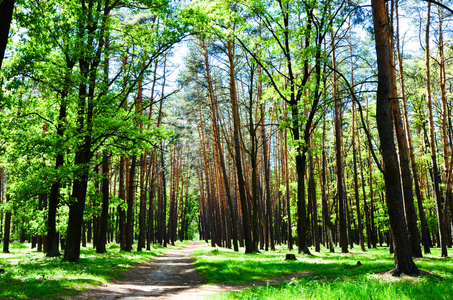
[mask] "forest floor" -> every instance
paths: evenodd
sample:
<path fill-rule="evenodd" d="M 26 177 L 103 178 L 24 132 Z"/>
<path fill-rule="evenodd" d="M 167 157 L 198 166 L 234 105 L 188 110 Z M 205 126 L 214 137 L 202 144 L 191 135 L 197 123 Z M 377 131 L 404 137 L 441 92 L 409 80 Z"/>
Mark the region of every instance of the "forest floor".
<path fill-rule="evenodd" d="M 199 275 L 195 269 L 191 257 L 193 250 L 204 245 L 204 242 L 196 241 L 191 241 L 187 247 L 175 249 L 164 255 L 156 257 L 144 263 L 139 264 L 125 272 L 122 278 L 113 280 L 104 285 L 92 287 L 83 293 L 69 298 L 74 300 L 89 299 L 147 299 L 151 298 L 166 299 L 193 299 L 200 296 L 205 296 L 217 293 L 235 291 L 254 286 L 265 286 L 268 284 L 276 284 L 291 280 L 293 278 L 299 278 L 311 274 L 312 272 L 297 273 L 292 275 L 258 282 L 243 284 L 207 284 Z"/>

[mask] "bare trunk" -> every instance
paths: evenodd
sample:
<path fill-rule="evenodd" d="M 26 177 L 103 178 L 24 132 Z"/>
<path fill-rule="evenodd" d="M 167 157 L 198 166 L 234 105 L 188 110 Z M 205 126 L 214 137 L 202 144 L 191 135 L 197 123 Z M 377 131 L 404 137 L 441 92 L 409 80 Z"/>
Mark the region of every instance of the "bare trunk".
<path fill-rule="evenodd" d="M 99 227 L 98 240 L 96 250 L 97 253 L 105 253 L 106 251 L 107 232 L 108 226 L 108 220 L 109 198 L 109 159 L 108 155 L 104 152 L 102 160 L 102 176 L 103 174 L 102 183 L 102 208 Z"/>
<path fill-rule="evenodd" d="M 3 243 L 3 253 L 10 253 L 9 248 L 10 239 L 11 225 L 11 216 L 12 214 L 10 210 L 7 210 L 5 213 L 5 222 L 4 226 Z M 10 198 L 10 196 L 8 195 L 6 195 L 6 202 L 9 202 Z"/>
<path fill-rule="evenodd" d="M 401 187 L 400 174 L 398 164 L 398 159 L 394 142 L 392 118 L 392 88 L 396 88 L 396 86 L 392 86 L 391 73 L 392 72 L 390 55 L 393 55 L 393 51 L 390 47 L 389 40 L 388 16 L 384 0 L 372 0 L 372 6 L 377 58 L 378 68 L 378 86 L 376 116 L 382 153 L 384 176 L 387 198 L 387 203 L 390 220 L 391 229 L 393 237 L 395 265 L 393 272 L 394 276 L 403 273 L 410 275 L 419 272 L 413 261 L 405 219 Z"/>
<path fill-rule="evenodd" d="M 402 58 L 399 41 L 399 25 L 398 6 L 396 7 L 397 17 L 396 16 L 397 23 L 396 30 L 397 42 L 397 53 L 399 70 L 401 90 L 401 94 L 403 115 L 405 122 L 405 130 L 408 150 L 411 163 L 413 177 L 415 190 L 415 194 L 417 199 L 419 218 L 420 218 L 422 241 L 424 248 L 424 253 L 426 254 L 430 253 L 429 240 L 425 215 L 423 208 L 423 204 L 424 200 L 420 190 L 419 180 L 416 162 L 415 163 L 415 158 L 410 131 L 409 122 L 406 104 L 405 89 L 405 85 L 403 67 Z"/>
<path fill-rule="evenodd" d="M 432 176 L 436 201 L 436 210 L 438 223 L 439 237 L 440 246 L 442 250 L 442 257 L 448 256 L 447 251 L 446 243 L 445 230 L 443 219 L 442 208 L 442 199 L 440 191 L 439 175 L 439 171 L 437 163 L 437 157 L 435 140 L 433 112 L 432 107 L 431 89 L 430 74 L 430 56 L 429 44 L 430 38 L 429 34 L 430 24 L 430 13 L 431 3 L 428 3 L 427 21 L 426 30 L 425 61 L 426 59 L 426 91 L 428 111 L 429 135 L 429 144 L 431 153 L 432 167 Z"/>

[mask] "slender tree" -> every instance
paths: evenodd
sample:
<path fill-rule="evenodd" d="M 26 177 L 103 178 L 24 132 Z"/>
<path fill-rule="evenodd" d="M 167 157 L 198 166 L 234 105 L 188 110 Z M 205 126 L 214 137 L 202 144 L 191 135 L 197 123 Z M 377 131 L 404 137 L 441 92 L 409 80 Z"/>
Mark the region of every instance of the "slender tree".
<path fill-rule="evenodd" d="M 440 186 L 439 171 L 437 163 L 437 153 L 435 141 L 433 109 L 431 90 L 430 65 L 430 25 L 431 7 L 431 3 L 428 3 L 427 18 L 425 37 L 425 56 L 426 78 L 426 94 L 428 113 L 429 135 L 429 146 L 431 154 L 433 187 L 436 200 L 436 211 L 437 215 L 440 246 L 442 250 L 442 256 L 445 257 L 449 254 L 447 252 L 445 230 L 442 211 L 442 198 L 440 190 Z"/>

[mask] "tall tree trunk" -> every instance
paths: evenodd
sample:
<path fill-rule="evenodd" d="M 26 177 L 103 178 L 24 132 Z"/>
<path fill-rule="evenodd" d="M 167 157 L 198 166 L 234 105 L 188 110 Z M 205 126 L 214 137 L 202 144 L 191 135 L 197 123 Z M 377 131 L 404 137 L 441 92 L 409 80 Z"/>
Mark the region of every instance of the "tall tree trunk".
<path fill-rule="evenodd" d="M 80 169 L 76 178 L 73 183 L 73 188 L 71 196 L 73 200 L 69 206 L 69 215 L 67 229 L 66 242 L 64 256 L 64 260 L 72 262 L 77 261 L 80 256 L 80 249 L 81 235 L 87 190 L 89 169 L 89 165 L 90 157 L 89 153 L 91 146 L 90 141 L 85 141 L 83 147 L 76 152 L 75 159 L 75 166 L 78 166 Z"/>
<path fill-rule="evenodd" d="M 8 209 L 5 213 L 5 222 L 4 226 L 3 243 L 3 253 L 10 253 L 9 248 L 10 239 L 11 225 L 11 218 L 12 214 L 10 210 Z M 10 197 L 7 193 L 6 198 L 6 202 L 8 202 L 10 201 Z"/>
<path fill-rule="evenodd" d="M 438 40 L 439 56 L 439 80 L 442 105 L 442 139 L 443 145 L 444 167 L 443 177 L 446 184 L 444 208 L 444 226 L 446 231 L 445 235 L 447 247 L 451 247 L 452 242 L 451 237 L 448 233 L 453 228 L 448 226 L 453 225 L 453 223 L 449 224 L 449 219 L 453 216 L 449 215 L 448 206 L 450 205 L 451 212 L 453 212 L 453 198 L 452 185 L 453 181 L 451 181 L 453 162 L 449 162 L 450 155 L 449 145 L 452 141 L 448 142 L 447 126 L 449 115 L 446 90 L 446 78 L 445 61 L 443 35 L 443 22 L 444 16 L 442 7 L 438 6 L 439 24 L 439 36 Z M 453 219 L 451 219 L 452 223 Z"/>
<path fill-rule="evenodd" d="M 136 157 L 134 154 L 131 159 L 131 163 L 129 176 L 129 180 L 127 200 L 127 204 L 126 227 L 126 236 L 125 251 L 129 252 L 132 251 L 133 242 L 134 238 L 134 221 L 135 191 L 135 181 L 136 161 Z"/>
<path fill-rule="evenodd" d="M 88 79 L 88 83 L 81 82 L 79 88 L 79 109 L 77 115 L 77 124 L 79 132 L 86 132 L 83 136 L 82 143 L 76 151 L 74 161 L 74 165 L 78 170 L 74 180 L 71 198 L 73 199 L 69 206 L 69 214 L 65 247 L 64 260 L 69 261 L 77 261 L 80 256 L 80 250 L 81 232 L 83 221 L 83 217 L 85 206 L 90 167 L 90 163 L 92 156 L 91 150 L 92 142 L 91 132 L 93 124 L 95 80 L 97 65 L 94 63 L 91 64 L 83 58 L 79 62 L 80 73 L 83 77 Z"/>
<path fill-rule="evenodd" d="M 60 178 L 57 177 L 51 186 L 50 194 L 49 195 L 47 219 L 47 236 L 46 243 L 47 257 L 53 257 L 60 256 L 59 247 L 58 234 L 56 230 L 56 220 L 57 208 L 59 203 L 60 193 L 60 187 L 61 183 Z M 59 139 L 64 139 L 64 127 L 66 122 L 68 94 L 69 94 L 69 86 L 65 86 L 63 91 L 61 94 L 61 100 L 59 112 L 57 128 L 56 132 Z M 56 154 L 55 167 L 56 171 L 64 165 L 64 154 L 61 148 Z M 65 82 L 69 85 L 71 73 L 75 63 L 67 58 L 66 62 L 67 70 Z"/>
<path fill-rule="evenodd" d="M 359 162 L 361 177 L 362 187 L 363 201 L 364 205 L 365 221 L 366 226 L 367 244 L 368 248 L 371 248 L 372 233 L 370 223 L 370 213 L 367 201 L 366 188 L 366 182 L 364 174 L 364 170 L 361 149 L 360 136 L 358 139 L 358 144 Z M 372 171 L 370 168 L 369 172 L 372 173 Z"/>
<path fill-rule="evenodd" d="M 392 88 L 391 93 L 393 114 L 395 130 L 397 139 L 401 176 L 403 191 L 404 206 L 407 226 L 408 227 L 409 239 L 412 251 L 412 257 L 422 257 L 420 244 L 419 233 L 417 226 L 417 217 L 414 204 L 412 180 L 409 163 L 407 141 L 398 101 L 397 85 L 395 72 L 396 70 L 396 65 L 394 59 L 394 48 L 393 32 L 389 36 L 389 46 L 392 52 L 390 56 L 391 70 L 391 82 Z M 392 16 L 394 10 L 393 6 L 394 0 L 391 1 L 392 7 Z M 391 21 L 393 24 L 393 17 Z"/>
<path fill-rule="evenodd" d="M 139 232 L 137 246 L 137 251 L 141 251 L 145 247 L 146 225 L 146 204 L 145 181 L 147 170 L 147 157 L 148 149 L 145 149 L 144 153 L 140 154 L 139 165 L 140 169 L 139 174 L 139 216 L 138 220 L 139 228 L 138 227 Z M 142 85 L 142 80 L 141 76 L 138 82 L 138 86 L 136 106 L 136 114 L 141 116 L 143 113 L 143 106 L 142 102 L 143 98 Z M 140 129 L 140 133 L 144 132 L 143 131 L 143 123 L 140 117 L 137 121 Z M 150 120 L 152 112 L 152 104 L 149 113 L 148 120 Z M 142 69 L 143 72 L 143 66 Z"/>
<path fill-rule="evenodd" d="M 224 183 L 225 194 L 229 206 L 233 232 L 233 243 L 234 251 L 240 251 L 237 242 L 237 223 L 230 191 L 230 187 L 226 170 L 223 152 L 220 142 L 220 136 L 217 121 L 216 103 L 210 74 L 210 70 L 208 56 L 205 41 L 201 40 L 203 48 L 208 86 L 209 97 L 211 104 L 211 120 L 214 142 L 214 148 L 221 170 Z M 241 202 L 242 206 L 247 205 L 246 204 L 245 192 L 243 180 L 240 146 L 239 141 L 239 127 L 239 120 L 237 104 L 237 99 L 235 82 L 234 61 L 234 44 L 229 41 L 227 45 L 228 49 L 228 55 L 230 70 L 230 97 L 233 113 L 233 123 L 235 127 L 234 133 L 235 135 L 235 154 L 239 161 L 236 158 L 236 168 L 238 175 Z M 242 207 L 243 215 L 244 230 L 246 233 L 246 253 L 253 251 L 251 248 L 251 235 L 249 241 L 250 227 L 249 229 L 250 219 L 248 209 L 247 207 Z"/>
<path fill-rule="evenodd" d="M 149 191 L 148 198 L 149 196 L 148 215 L 147 238 L 147 244 L 146 249 L 151 251 L 151 243 L 154 243 L 155 239 L 154 225 L 155 217 L 154 210 L 155 212 L 155 203 L 154 203 L 156 191 L 157 179 L 157 166 L 158 166 L 155 154 L 152 154 L 150 161 L 150 165 L 151 171 L 150 169 L 149 186 Z"/>
<path fill-rule="evenodd" d="M 293 247 L 292 225 L 291 214 L 290 192 L 289 181 L 289 171 L 288 152 L 289 154 L 288 147 L 288 131 L 286 127 L 284 130 L 284 149 L 283 153 L 284 157 L 284 168 L 285 172 L 284 176 L 285 184 L 285 199 L 286 205 L 287 227 L 287 236 L 288 250 L 292 251 Z M 287 120 L 286 108 L 285 110 L 285 120 Z"/>
<path fill-rule="evenodd" d="M 119 222 L 119 237 L 120 249 L 124 251 L 126 243 L 126 213 L 124 209 L 122 204 L 124 204 L 126 199 L 125 178 L 125 158 L 121 155 L 119 165 L 119 183 L 118 196 L 121 202 L 117 207 Z"/>
<path fill-rule="evenodd" d="M 409 121 L 406 103 L 404 74 L 403 70 L 403 66 L 400 43 L 399 34 L 399 27 L 398 4 L 396 7 L 396 22 L 397 20 L 396 30 L 397 54 L 399 70 L 401 93 L 403 115 L 405 122 L 405 130 L 407 143 L 411 164 L 414 183 L 415 192 L 417 200 L 419 216 L 420 220 L 421 228 L 422 241 L 424 248 L 424 253 L 426 254 L 430 253 L 429 243 L 429 239 L 425 215 L 423 208 L 423 204 L 424 200 L 420 190 L 419 180 L 417 168 L 412 142 L 409 124 Z"/>
<path fill-rule="evenodd" d="M 447 252 L 445 230 L 443 219 L 442 210 L 442 199 L 440 190 L 439 175 L 439 171 L 437 163 L 437 157 L 435 140 L 433 112 L 432 107 L 431 89 L 430 72 L 430 51 L 429 47 L 430 37 L 429 33 L 430 25 L 430 17 L 431 3 L 428 3 L 428 8 L 427 15 L 425 55 L 426 77 L 426 91 L 428 111 L 429 135 L 429 142 L 431 154 L 432 166 L 432 173 L 436 202 L 436 210 L 438 222 L 439 238 L 440 245 L 442 250 L 442 257 L 448 256 Z"/>
<path fill-rule="evenodd" d="M 327 192 L 328 187 L 327 178 L 327 158 L 325 146 L 326 132 L 326 118 L 324 114 L 323 121 L 323 128 L 322 151 L 322 169 L 321 173 L 322 179 L 321 178 L 322 186 L 322 214 L 324 222 L 326 229 L 328 247 L 330 252 L 334 254 L 334 244 L 332 236 L 332 223 L 331 223 L 329 207 L 327 200 L 328 199 Z"/>
<path fill-rule="evenodd" d="M 109 181 L 110 183 L 109 174 L 109 158 L 106 152 L 103 153 L 102 162 L 102 209 L 99 224 L 98 240 L 96 248 L 96 253 L 105 253 L 106 251 L 108 223 L 109 195 Z"/>
<path fill-rule="evenodd" d="M 392 118 L 392 89 L 397 87 L 392 85 L 391 74 L 392 73 L 390 56 L 394 54 L 389 44 L 389 30 L 388 26 L 389 22 L 384 0 L 372 0 L 372 7 L 378 69 L 378 85 L 376 114 L 377 124 L 381 145 L 385 185 L 387 197 L 387 203 L 390 220 L 391 229 L 393 237 L 395 266 L 392 272 L 395 276 L 403 273 L 410 275 L 419 272 L 412 259 L 410 244 L 405 220 L 397 153 L 394 142 Z"/>
<path fill-rule="evenodd" d="M 146 227 L 146 204 L 145 181 L 147 170 L 147 165 L 146 167 L 147 161 L 147 150 L 145 153 L 140 155 L 140 177 L 139 181 L 140 191 L 139 217 L 139 233 L 137 245 L 137 251 L 141 251 L 145 247 Z"/>
<path fill-rule="evenodd" d="M 320 246 L 318 224 L 317 204 L 316 197 L 316 188 L 314 172 L 314 163 L 312 154 L 310 152 L 309 157 L 309 170 L 308 195 L 309 200 L 307 200 L 311 203 L 312 211 L 312 221 L 313 241 L 315 248 L 315 252 L 320 252 Z"/>
<path fill-rule="evenodd" d="M 58 234 L 56 230 L 56 221 L 57 209 L 59 201 L 60 193 L 60 180 L 57 178 L 52 184 L 50 192 L 48 204 L 47 221 L 47 257 L 53 257 L 60 256 Z M 58 153 L 56 157 L 55 170 L 56 170 L 63 166 L 64 162 L 64 158 L 62 153 Z M 61 107 L 60 109 L 60 117 L 61 115 Z M 59 127 L 61 124 L 59 121 Z M 62 130 L 60 134 L 63 134 Z M 58 128 L 57 133 L 58 135 Z"/>
<path fill-rule="evenodd" d="M 333 73 L 333 94 L 335 105 L 335 116 L 334 120 L 335 132 L 336 165 L 337 188 L 336 186 L 337 195 L 336 196 L 338 201 L 339 207 L 339 223 L 340 245 L 342 253 L 348 253 L 348 247 L 347 230 L 345 204 L 346 200 L 344 194 L 343 180 L 344 174 L 343 175 L 342 148 L 341 125 L 340 108 L 341 104 L 338 96 L 337 85 L 337 75 L 335 71 Z M 331 29 L 332 64 L 334 71 L 336 68 L 335 43 L 333 32 Z"/>
<path fill-rule="evenodd" d="M 232 108 L 233 121 L 234 131 L 234 146 L 236 158 L 236 169 L 238 173 L 238 177 L 242 177 L 242 166 L 237 165 L 241 163 L 240 158 L 238 162 L 237 158 L 240 157 L 240 129 L 239 110 L 237 100 L 237 92 L 235 74 L 234 60 L 235 52 L 235 45 L 230 39 L 227 43 L 227 52 L 229 64 L 230 94 L 230 100 Z M 225 186 L 228 188 L 227 195 L 227 199 L 230 211 L 231 217 L 232 228 L 233 238 L 233 243 L 234 251 L 239 251 L 237 240 L 238 236 L 237 229 L 237 223 L 232 199 L 229 190 L 229 186 Z M 245 193 L 241 193 L 240 197 L 245 196 Z M 248 219 L 245 223 L 243 219 L 243 224 L 248 223 Z M 249 218 L 249 216 L 247 215 L 244 217 Z M 224 177 L 226 174 L 224 171 Z M 246 253 L 249 249 L 246 249 Z"/>
<path fill-rule="evenodd" d="M 265 219 L 267 229 L 268 237 L 266 244 L 267 246 L 270 241 L 270 248 L 272 251 L 275 250 L 274 238 L 274 234 L 272 214 L 272 203 L 270 176 L 270 164 L 268 156 L 268 149 L 266 136 L 265 123 L 264 125 L 265 118 L 265 114 L 264 103 L 261 102 L 262 85 L 261 78 L 261 72 L 259 68 L 258 74 L 257 103 L 261 103 L 260 105 L 261 115 L 261 130 L 262 150 L 263 156 L 264 172 L 265 180 L 264 182 L 266 191 L 265 195 L 266 203 L 266 221 Z"/>
<path fill-rule="evenodd" d="M 365 247 L 364 242 L 363 228 L 359 197 L 358 176 L 358 170 L 356 140 L 357 131 L 356 102 L 352 100 L 352 132 L 353 162 L 354 184 L 354 191 L 356 203 L 357 218 L 358 226 L 357 228 L 358 232 L 361 249 L 362 251 L 366 251 Z M 353 57 L 352 44 L 351 33 L 349 37 L 350 59 L 351 85 L 353 90 L 350 92 L 354 93 L 354 78 Z"/>

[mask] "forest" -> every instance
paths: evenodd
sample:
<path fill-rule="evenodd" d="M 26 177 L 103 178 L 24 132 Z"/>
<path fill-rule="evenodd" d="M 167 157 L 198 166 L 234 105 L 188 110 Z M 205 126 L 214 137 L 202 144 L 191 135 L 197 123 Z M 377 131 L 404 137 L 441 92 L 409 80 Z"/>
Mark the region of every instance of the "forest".
<path fill-rule="evenodd" d="M 67 262 L 79 262 L 83 248 L 92 247 L 100 256 L 114 243 L 123 252 L 150 251 L 157 245 L 166 247 L 185 240 L 203 240 L 210 245 L 248 254 L 294 249 L 299 256 L 323 252 L 346 254 L 356 248 L 363 252 L 386 246 L 394 259 L 393 275 L 420 273 L 416 260 L 436 251 L 438 259 L 447 258 L 453 242 L 453 132 L 452 121 L 453 83 L 453 5 L 443 0 L 259 0 L 30 0 L 0 0 L 0 236 L 4 254 L 15 244 L 30 243 L 30 251 Z"/>

